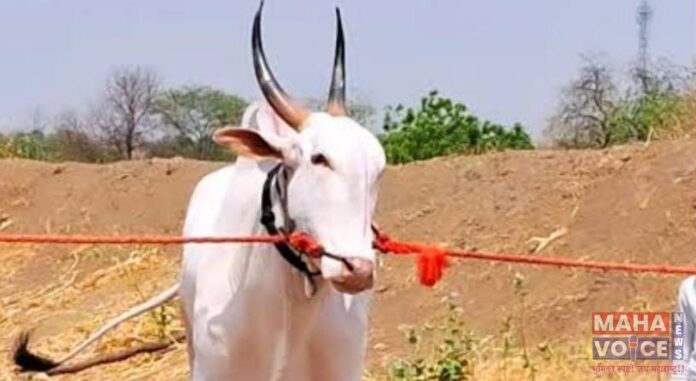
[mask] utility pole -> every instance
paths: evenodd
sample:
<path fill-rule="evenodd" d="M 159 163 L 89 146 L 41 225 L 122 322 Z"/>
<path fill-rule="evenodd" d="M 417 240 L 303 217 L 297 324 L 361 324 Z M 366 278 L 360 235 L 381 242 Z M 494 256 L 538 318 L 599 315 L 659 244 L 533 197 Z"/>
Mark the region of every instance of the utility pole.
<path fill-rule="evenodd" d="M 642 92 L 645 94 L 650 91 L 649 58 L 648 43 L 649 45 L 649 28 L 653 13 L 652 7 L 649 5 L 648 0 L 642 0 L 637 9 L 636 18 L 639 28 L 639 40 L 638 65 L 636 74 L 641 86 Z"/>

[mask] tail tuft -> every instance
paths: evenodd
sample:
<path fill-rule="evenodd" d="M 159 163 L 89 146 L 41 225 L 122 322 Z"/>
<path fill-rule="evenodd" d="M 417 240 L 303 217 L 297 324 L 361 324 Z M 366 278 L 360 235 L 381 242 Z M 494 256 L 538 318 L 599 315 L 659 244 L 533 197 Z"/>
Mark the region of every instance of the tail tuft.
<path fill-rule="evenodd" d="M 30 332 L 24 331 L 17 336 L 13 350 L 13 359 L 15 364 L 19 366 L 21 371 L 46 372 L 58 366 L 60 364 L 48 359 L 34 354 L 29 351 Z"/>

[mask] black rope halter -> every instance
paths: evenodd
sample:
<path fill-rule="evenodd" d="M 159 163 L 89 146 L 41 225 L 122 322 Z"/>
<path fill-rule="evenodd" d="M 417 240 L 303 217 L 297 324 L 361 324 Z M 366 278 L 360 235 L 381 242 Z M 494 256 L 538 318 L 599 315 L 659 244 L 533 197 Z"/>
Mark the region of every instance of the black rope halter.
<path fill-rule="evenodd" d="M 289 234 L 294 228 L 293 223 L 288 217 L 286 225 L 290 231 L 286 231 L 286 229 L 277 227 L 275 223 L 276 219 L 272 207 L 271 191 L 273 180 L 275 179 L 283 167 L 280 163 L 269 172 L 263 186 L 261 208 L 261 217 L 260 221 L 270 235 L 276 235 L 280 234 L 285 235 Z M 290 246 L 286 241 L 274 243 L 274 245 L 283 258 L 293 267 L 310 279 L 321 274 L 321 271 L 311 271 L 304 259 L 304 255 Z M 275 181 L 281 195 L 279 182 Z M 284 206 L 286 204 L 281 200 Z"/>
<path fill-rule="evenodd" d="M 286 195 L 280 183 L 277 179 L 283 168 L 283 164 L 279 164 L 272 169 L 268 173 L 263 187 L 261 205 L 261 217 L 260 221 L 270 235 L 276 235 L 281 234 L 286 236 L 294 230 L 294 223 L 291 218 L 287 215 L 286 204 Z M 285 261 L 304 275 L 311 281 L 314 287 L 314 277 L 321 275 L 321 270 L 313 271 L 311 270 L 305 259 L 307 255 L 294 249 L 285 241 L 274 243 L 274 245 Z M 281 200 L 281 205 L 285 213 L 285 228 L 280 228 L 276 226 L 276 220 L 272 205 L 271 191 L 274 180 L 276 184 L 276 189 Z M 349 271 L 354 271 L 354 266 L 346 258 L 324 251 L 320 254 L 343 263 Z"/>

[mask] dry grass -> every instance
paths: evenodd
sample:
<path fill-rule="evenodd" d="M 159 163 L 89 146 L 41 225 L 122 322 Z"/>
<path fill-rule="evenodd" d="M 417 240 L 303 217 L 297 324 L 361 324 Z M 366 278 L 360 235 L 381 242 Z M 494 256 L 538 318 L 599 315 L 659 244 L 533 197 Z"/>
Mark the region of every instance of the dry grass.
<path fill-rule="evenodd" d="M 696 136 L 696 87 L 691 92 L 687 99 L 686 106 L 685 116 L 684 120 L 684 124 L 691 137 Z"/>
<path fill-rule="evenodd" d="M 58 255 L 50 264 L 53 273 L 61 274 L 55 278 L 19 286 L 14 280 L 27 276 L 26 272 L 36 266 L 32 262 L 38 258 L 35 249 L 30 248 L 3 250 L 0 254 L 4 263 L 11 265 L 0 267 L 0 295 L 5 295 L 0 301 L 0 336 L 2 352 L 0 356 L 0 380 L 33 379 L 30 375 L 20 376 L 15 373 L 10 361 L 9 344 L 20 330 L 37 326 L 36 337 L 31 349 L 55 359 L 63 355 L 92 332 L 116 314 L 147 298 L 174 282 L 174 263 L 163 259 L 163 255 L 154 248 L 130 250 L 121 248 L 98 249 L 91 247 L 80 247 L 65 255 Z M 80 358 L 89 358 L 99 354 L 110 353 L 141 344 L 167 338 L 182 331 L 177 306 L 168 304 L 159 309 L 125 323 L 88 350 Z M 179 348 L 166 357 L 182 357 L 176 370 L 158 359 L 158 355 L 141 356 L 129 362 L 127 369 L 122 365 L 106 366 L 99 370 L 99 379 L 140 380 L 167 370 L 167 376 L 161 379 L 185 378 L 186 370 L 183 349 Z M 95 373 L 88 371 L 77 375 L 57 377 L 55 379 L 92 380 Z"/>
<path fill-rule="evenodd" d="M 695 86 L 687 96 L 680 102 L 678 108 L 675 113 L 671 115 L 658 126 L 654 126 L 653 137 L 658 140 L 668 140 L 690 138 L 696 136 L 696 88 Z"/>

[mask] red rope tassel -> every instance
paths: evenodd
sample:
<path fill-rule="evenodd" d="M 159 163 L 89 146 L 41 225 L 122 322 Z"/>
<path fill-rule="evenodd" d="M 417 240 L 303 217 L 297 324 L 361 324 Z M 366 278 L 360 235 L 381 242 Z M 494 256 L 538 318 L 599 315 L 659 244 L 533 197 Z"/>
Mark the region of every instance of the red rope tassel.
<path fill-rule="evenodd" d="M 418 256 L 416 263 L 417 265 L 417 273 L 421 284 L 430 287 L 434 286 L 442 277 L 444 272 L 444 267 L 448 264 L 445 250 L 439 248 L 398 242 L 383 234 L 375 230 L 375 236 L 374 247 L 378 250 L 384 253 L 390 253 L 400 255 L 414 254 Z"/>
<path fill-rule="evenodd" d="M 431 249 L 419 253 L 417 262 L 418 270 L 418 274 L 420 279 L 420 283 L 426 286 L 431 287 L 435 285 L 443 276 L 444 268 L 447 264 L 445 252 L 439 249 Z"/>

